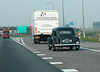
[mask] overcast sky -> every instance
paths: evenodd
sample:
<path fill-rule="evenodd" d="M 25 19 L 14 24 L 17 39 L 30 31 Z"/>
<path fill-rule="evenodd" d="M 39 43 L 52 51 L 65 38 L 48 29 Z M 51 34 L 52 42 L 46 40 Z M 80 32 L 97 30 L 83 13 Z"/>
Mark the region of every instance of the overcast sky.
<path fill-rule="evenodd" d="M 53 8 L 52 4 L 45 4 L 49 2 L 55 3 L 54 4 L 54 6 L 55 10 L 59 10 L 59 25 L 62 26 L 62 0 L 0 0 L 0 26 L 10 26 L 25 25 L 31 25 L 31 17 L 34 10 L 43 10 L 45 9 L 52 10 Z M 76 27 L 82 27 L 82 0 L 64 0 L 65 20 L 65 24 L 69 24 L 71 20 L 72 21 L 74 22 Z M 100 0 L 83 0 L 84 2 L 84 9 L 85 23 L 85 27 L 92 27 L 93 22 L 96 21 L 100 21 Z"/>

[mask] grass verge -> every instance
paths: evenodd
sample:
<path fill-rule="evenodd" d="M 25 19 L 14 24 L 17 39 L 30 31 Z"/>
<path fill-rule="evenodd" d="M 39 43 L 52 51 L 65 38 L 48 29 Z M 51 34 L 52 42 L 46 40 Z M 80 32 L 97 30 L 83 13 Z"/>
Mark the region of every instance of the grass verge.
<path fill-rule="evenodd" d="M 83 37 L 79 40 L 81 41 L 85 41 L 94 42 L 100 42 L 99 39 L 100 38 L 91 38 L 93 37 L 89 38 L 88 37 L 84 38 Z"/>

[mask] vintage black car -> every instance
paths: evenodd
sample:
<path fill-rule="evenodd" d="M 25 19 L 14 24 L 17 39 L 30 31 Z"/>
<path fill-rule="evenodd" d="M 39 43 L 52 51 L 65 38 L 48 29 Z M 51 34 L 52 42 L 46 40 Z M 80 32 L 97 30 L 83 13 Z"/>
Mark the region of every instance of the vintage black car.
<path fill-rule="evenodd" d="M 56 27 L 58 28 L 54 28 L 52 31 L 52 33 L 51 37 L 48 38 L 48 46 L 50 51 L 53 47 L 53 51 L 55 51 L 60 48 L 66 47 L 70 47 L 68 48 L 73 49 L 75 47 L 76 50 L 79 50 L 80 46 L 80 42 L 79 38 L 75 36 L 75 30 L 71 27 Z"/>

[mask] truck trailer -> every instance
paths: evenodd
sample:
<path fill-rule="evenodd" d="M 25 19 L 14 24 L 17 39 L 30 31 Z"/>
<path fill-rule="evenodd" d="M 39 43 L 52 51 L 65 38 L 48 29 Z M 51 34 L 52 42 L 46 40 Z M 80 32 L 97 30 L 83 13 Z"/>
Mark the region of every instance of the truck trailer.
<path fill-rule="evenodd" d="M 33 31 L 34 43 L 36 44 L 41 42 L 39 41 L 43 41 L 46 42 L 48 37 L 50 37 L 52 32 L 52 29 L 59 26 L 58 21 L 58 10 L 35 10 L 34 13 L 34 18 L 33 27 Z"/>

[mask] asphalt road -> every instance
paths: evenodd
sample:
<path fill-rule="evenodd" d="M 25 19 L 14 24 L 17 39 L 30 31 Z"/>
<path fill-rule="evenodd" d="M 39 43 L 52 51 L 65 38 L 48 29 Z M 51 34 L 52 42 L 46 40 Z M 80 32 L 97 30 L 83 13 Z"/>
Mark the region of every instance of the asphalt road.
<path fill-rule="evenodd" d="M 62 71 L 53 65 L 44 60 L 40 57 L 33 53 L 23 46 L 17 43 L 11 39 L 2 39 L 2 37 L 0 37 L 0 72 L 62 72 Z"/>
<path fill-rule="evenodd" d="M 35 44 L 34 45 L 33 41 L 31 37 L 25 37 L 24 39 L 23 37 L 23 42 L 24 40 L 25 44 L 32 48 L 34 48 L 38 51 L 39 51 L 41 52 L 36 54 L 45 54 L 39 57 L 41 57 L 41 58 L 45 57 L 49 57 L 50 58 L 51 56 L 51 59 L 46 59 L 47 62 L 60 62 L 63 64 L 55 64 L 53 65 L 60 69 L 75 69 L 79 71 L 80 72 L 100 72 L 100 45 L 99 43 L 89 42 L 81 42 L 81 49 L 79 51 L 75 51 L 74 49 L 70 51 L 68 48 L 61 49 L 55 52 L 51 51 L 53 50 L 48 50 L 48 48 L 47 43 Z"/>

